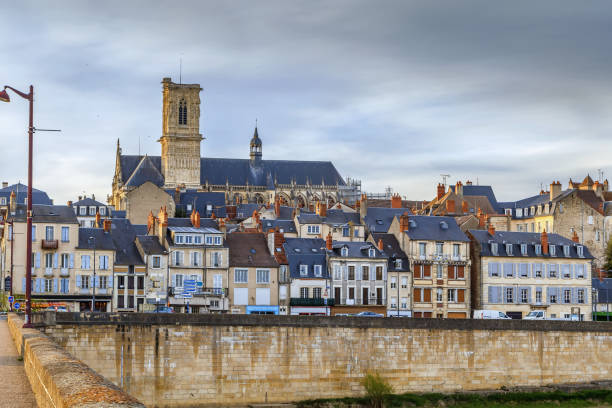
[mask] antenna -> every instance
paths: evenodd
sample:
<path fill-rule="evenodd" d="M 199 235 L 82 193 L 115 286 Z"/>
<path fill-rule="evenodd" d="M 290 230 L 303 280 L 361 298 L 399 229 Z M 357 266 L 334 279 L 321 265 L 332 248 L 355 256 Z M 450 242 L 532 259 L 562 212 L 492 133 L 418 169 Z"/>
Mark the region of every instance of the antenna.
<path fill-rule="evenodd" d="M 447 184 L 447 178 L 448 178 L 452 175 L 448 174 L 440 174 L 440 175 L 442 178 L 444 187 L 446 188 Z"/>

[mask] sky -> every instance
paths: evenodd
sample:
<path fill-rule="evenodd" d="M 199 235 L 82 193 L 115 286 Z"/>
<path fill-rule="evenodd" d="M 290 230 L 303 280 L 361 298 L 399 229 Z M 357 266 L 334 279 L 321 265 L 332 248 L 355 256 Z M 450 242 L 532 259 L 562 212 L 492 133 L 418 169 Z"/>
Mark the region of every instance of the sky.
<path fill-rule="evenodd" d="M 248 145 L 257 118 L 264 159 L 331 160 L 343 177 L 360 179 L 366 192 L 383 192 L 387 186 L 409 199 L 432 199 L 444 173 L 452 184 L 459 180 L 492 185 L 499 201 L 515 200 L 536 194 L 553 181 L 582 180 L 588 172 L 596 180 L 600 168 L 610 178 L 612 111 L 612 4 L 608 1 L 399 1 L 180 1 L 63 1 L 49 2 L 0 0 L 0 56 L 0 82 L 25 91 L 31 83 L 35 88 L 35 127 L 61 129 L 60 133 L 40 132 L 35 135 L 34 187 L 46 191 L 59 205 L 85 194 L 103 201 L 111 191 L 117 138 L 125 154 L 160 155 L 162 81 L 163 76 L 202 86 L 200 128 L 204 138 L 201 150 L 204 157 L 248 158 Z M 0 178 L 11 183 L 27 180 L 27 102 L 11 93 L 12 103 L 0 105 L 0 141 L 4 153 L 0 165 Z"/>

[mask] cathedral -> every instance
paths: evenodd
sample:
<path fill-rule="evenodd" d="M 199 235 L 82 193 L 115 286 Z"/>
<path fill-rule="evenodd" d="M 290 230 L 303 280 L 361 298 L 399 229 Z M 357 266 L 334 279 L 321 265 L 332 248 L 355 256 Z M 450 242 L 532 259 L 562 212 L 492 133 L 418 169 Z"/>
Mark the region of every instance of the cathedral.
<path fill-rule="evenodd" d="M 224 192 L 226 205 L 247 203 L 270 204 L 278 198 L 283 205 L 309 208 L 319 201 L 326 201 L 330 206 L 343 199 L 343 192 L 349 188 L 332 163 L 327 161 L 264 160 L 261 140 L 256 127 L 250 142 L 250 157 L 246 159 L 216 158 L 201 157 L 201 143 L 203 139 L 199 129 L 201 88 L 199 84 L 177 84 L 166 78 L 162 79 L 163 93 L 161 150 L 161 156 L 124 155 L 117 140 L 116 164 L 109 203 L 119 210 L 126 210 L 128 193 L 149 181 L 170 194 L 175 191 Z"/>

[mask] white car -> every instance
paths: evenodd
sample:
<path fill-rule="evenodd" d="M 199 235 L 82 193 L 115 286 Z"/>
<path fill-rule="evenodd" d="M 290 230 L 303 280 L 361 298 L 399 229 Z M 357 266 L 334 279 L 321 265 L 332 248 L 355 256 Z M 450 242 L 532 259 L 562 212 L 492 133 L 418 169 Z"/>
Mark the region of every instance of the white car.
<path fill-rule="evenodd" d="M 494 310 L 475 310 L 473 313 L 473 318 L 476 319 L 512 319 L 508 316 L 503 312 L 498 311 Z"/>
<path fill-rule="evenodd" d="M 546 313 L 545 311 L 537 310 L 533 310 L 535 311 L 530 311 L 524 318 L 524 320 L 545 320 L 546 318 Z"/>

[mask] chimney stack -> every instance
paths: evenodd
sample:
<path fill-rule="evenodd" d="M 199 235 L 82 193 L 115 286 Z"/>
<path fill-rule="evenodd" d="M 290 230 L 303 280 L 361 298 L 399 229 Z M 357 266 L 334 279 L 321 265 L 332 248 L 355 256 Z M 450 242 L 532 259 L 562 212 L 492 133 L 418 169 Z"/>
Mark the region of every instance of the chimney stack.
<path fill-rule="evenodd" d="M 95 228 L 100 228 L 100 224 L 101 216 L 99 212 L 99 210 L 96 211 L 95 220 Z"/>
<path fill-rule="evenodd" d="M 446 210 L 447 214 L 454 214 L 456 211 L 455 205 L 455 201 L 451 199 L 448 199 L 446 202 Z"/>
<path fill-rule="evenodd" d="M 225 218 L 220 218 L 218 222 L 219 230 L 220 231 L 224 233 L 226 233 L 226 223 Z"/>
<path fill-rule="evenodd" d="M 558 181 L 552 181 L 554 182 L 550 184 L 550 199 L 551 201 L 559 195 L 562 191 L 561 183 Z"/>
<path fill-rule="evenodd" d="M 473 184 L 472 181 L 468 180 L 466 181 L 466 185 L 471 186 Z"/>
<path fill-rule="evenodd" d="M 319 201 L 316 204 L 316 214 L 320 216 L 321 217 L 326 217 L 327 215 L 327 204 Z"/>
<path fill-rule="evenodd" d="M 463 185 L 461 181 L 457 181 L 455 188 L 455 194 L 459 196 L 463 196 Z"/>
<path fill-rule="evenodd" d="M 488 228 L 488 233 L 492 236 L 496 235 L 495 234 L 495 228 L 490 222 Z"/>
<path fill-rule="evenodd" d="M 153 235 L 155 230 L 155 223 L 156 219 L 152 212 L 153 211 L 150 211 L 147 221 L 148 235 Z"/>
<path fill-rule="evenodd" d="M 546 229 L 545 228 L 541 234 L 541 239 L 542 253 L 545 255 L 549 255 L 548 240 Z"/>
<path fill-rule="evenodd" d="M 333 244 L 331 232 L 328 234 L 326 238 L 326 249 L 331 251 L 333 248 L 332 244 Z"/>
<path fill-rule="evenodd" d="M 167 234 L 168 218 L 166 207 L 161 207 L 157 218 L 158 220 L 158 234 L 159 240 L 161 245 L 164 246 L 166 239 Z"/>
<path fill-rule="evenodd" d="M 200 228 L 200 222 L 201 220 L 200 215 L 198 211 L 196 211 L 193 217 L 192 225 L 196 228 Z"/>
<path fill-rule="evenodd" d="M 16 201 L 17 203 L 16 194 L 14 190 L 12 191 L 11 191 L 9 203 L 11 212 L 12 213 L 14 214 L 16 211 Z"/>
<path fill-rule="evenodd" d="M 443 184 L 439 183 L 438 182 L 437 189 L 437 200 L 440 200 L 445 194 L 445 188 Z"/>
<path fill-rule="evenodd" d="M 468 204 L 464 199 L 462 202 L 462 213 L 466 214 L 469 213 L 469 208 Z"/>
<path fill-rule="evenodd" d="M 408 230 L 409 228 L 409 216 L 407 212 L 405 212 L 399 217 L 400 231 L 401 232 L 403 232 Z"/>
<path fill-rule="evenodd" d="M 281 208 L 280 198 L 281 197 L 277 196 L 275 198 L 274 208 L 275 212 L 275 215 L 278 219 L 280 216 L 280 206 Z"/>
<path fill-rule="evenodd" d="M 109 233 L 111 229 L 111 227 L 112 221 L 109 219 L 105 219 L 103 222 L 104 231 L 105 233 Z"/>
<path fill-rule="evenodd" d="M 367 194 L 362 194 L 361 197 L 360 205 L 359 209 L 360 215 L 360 219 L 363 221 L 367 213 L 368 205 L 368 201 Z"/>
<path fill-rule="evenodd" d="M 71 207 L 72 207 L 73 202 L 69 200 L 67 203 L 68 206 Z"/>
<path fill-rule="evenodd" d="M 402 208 L 402 200 L 400 195 L 398 194 L 394 194 L 391 199 L 391 208 Z"/>
<path fill-rule="evenodd" d="M 571 238 L 573 242 L 578 243 L 580 242 L 578 235 L 574 229 L 573 233 L 572 238 Z"/>
<path fill-rule="evenodd" d="M 384 245 L 382 239 L 379 239 L 378 242 L 378 248 L 381 252 L 384 251 Z"/>

